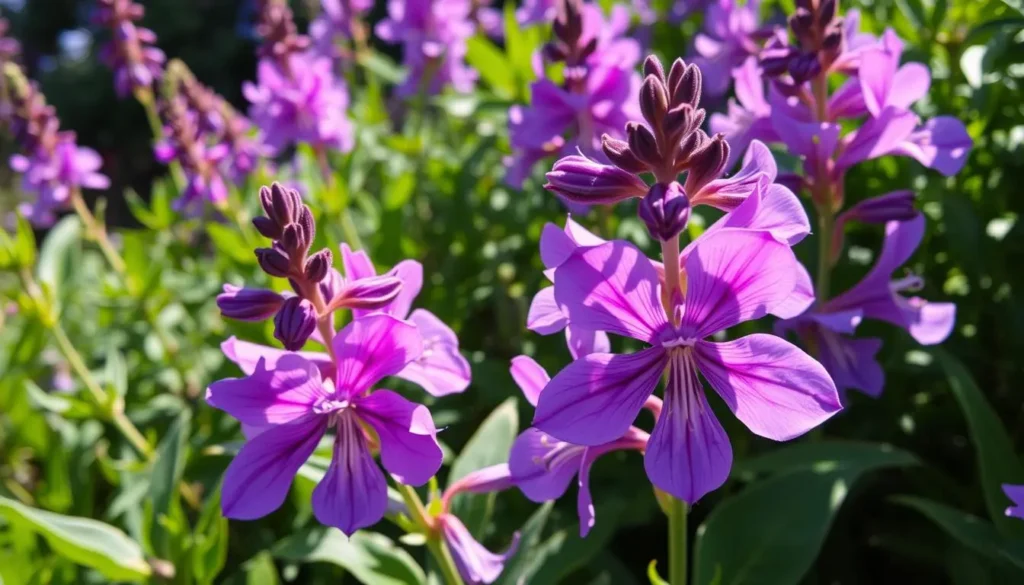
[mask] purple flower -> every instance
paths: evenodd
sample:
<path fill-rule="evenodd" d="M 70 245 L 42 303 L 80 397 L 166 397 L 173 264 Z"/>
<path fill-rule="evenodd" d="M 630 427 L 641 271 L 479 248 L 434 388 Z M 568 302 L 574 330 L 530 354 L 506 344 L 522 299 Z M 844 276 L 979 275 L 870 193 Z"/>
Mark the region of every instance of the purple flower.
<path fill-rule="evenodd" d="M 245 520 L 256 519 L 276 510 L 284 501 L 293 478 L 327 432 L 334 431 L 332 463 L 311 497 L 314 514 L 321 523 L 338 528 L 349 535 L 382 519 L 387 507 L 387 480 L 374 460 L 372 449 L 379 447 L 382 466 L 403 483 L 421 486 L 440 469 L 442 457 L 430 411 L 389 390 L 370 391 L 377 382 L 400 371 L 422 352 L 422 343 L 415 327 L 388 315 L 379 314 L 359 319 L 346 326 L 335 338 L 333 345 L 338 367 L 332 376 L 325 379 L 316 365 L 297 354 L 284 354 L 272 362 L 261 358 L 249 377 L 217 381 L 207 389 L 207 403 L 224 411 L 248 427 L 250 437 L 229 466 L 224 477 L 222 506 L 225 517 Z M 374 430 L 375 440 L 364 427 Z"/>
<path fill-rule="evenodd" d="M 152 30 L 135 25 L 143 18 L 145 11 L 143 6 L 130 0 L 98 0 L 98 6 L 95 16 L 96 24 L 110 28 L 113 36 L 110 42 L 100 50 L 100 58 L 115 70 L 115 87 L 119 96 L 123 97 L 136 90 L 150 90 L 154 81 L 162 76 L 165 54 L 153 45 L 156 41 L 156 35 Z"/>
<path fill-rule="evenodd" d="M 732 70 L 734 81 L 735 98 L 729 100 L 726 114 L 714 113 L 710 119 L 710 132 L 723 134 L 730 145 L 730 157 L 726 168 L 732 168 L 753 141 L 775 142 L 780 140 L 771 123 L 771 107 L 765 98 L 764 83 L 756 58 L 750 57 L 738 67 Z"/>
<path fill-rule="evenodd" d="M 336 57 L 337 50 L 335 45 L 338 39 L 353 39 L 355 26 L 363 26 L 359 22 L 366 13 L 373 8 L 374 0 L 320 0 L 321 9 L 319 16 L 310 23 L 310 35 L 313 45 L 320 54 L 331 57 Z"/>
<path fill-rule="evenodd" d="M 22 213 L 37 226 L 50 226 L 55 219 L 54 212 L 66 208 L 73 189 L 107 189 L 110 185 L 109 179 L 99 172 L 103 159 L 93 150 L 86 147 L 78 147 L 73 132 L 61 132 L 52 135 L 52 142 L 48 146 L 41 143 L 28 156 L 19 154 L 12 155 L 10 162 L 11 169 L 22 174 L 22 190 L 35 196 L 32 202 L 21 206 Z"/>
<path fill-rule="evenodd" d="M 909 260 L 924 236 L 925 218 L 919 214 L 907 221 L 891 221 L 886 224 L 886 238 L 879 258 L 867 275 L 853 288 L 793 319 L 778 324 L 778 332 L 793 330 L 810 347 L 814 348 L 818 358 L 829 372 L 840 390 L 857 389 L 871 396 L 880 396 L 884 385 L 884 374 L 875 357 L 881 347 L 881 340 L 873 338 L 854 339 L 851 335 L 863 319 L 873 319 L 887 322 L 905 329 L 922 345 L 933 345 L 943 342 L 953 330 L 956 308 L 953 303 L 930 303 L 919 297 L 903 297 L 901 292 L 920 288 L 923 284 L 922 278 L 911 275 L 893 280 L 893 273 Z"/>
<path fill-rule="evenodd" d="M 1007 508 L 1006 515 L 1022 519 L 1024 519 L 1024 485 L 1019 485 L 1003 484 L 1003 490 L 1009 499 L 1013 502 L 1013 506 Z"/>
<path fill-rule="evenodd" d="M 225 204 L 228 196 L 228 189 L 221 172 L 221 164 L 229 151 L 225 144 L 210 145 L 205 141 L 206 136 L 200 132 L 197 113 L 190 110 L 183 95 L 179 94 L 161 102 L 161 108 L 165 124 L 164 139 L 153 147 L 157 160 L 166 164 L 174 160 L 180 163 L 186 179 L 185 189 L 173 204 L 177 210 L 198 215 L 205 202 L 218 207 Z"/>
<path fill-rule="evenodd" d="M 524 0 L 521 5 L 516 11 L 516 19 L 519 24 L 523 26 L 534 24 L 551 22 L 555 17 L 557 9 L 557 0 Z"/>
<path fill-rule="evenodd" d="M 329 58 L 308 53 L 287 55 L 280 63 L 270 59 L 262 59 L 257 66 L 257 83 L 245 82 L 243 92 L 250 104 L 250 117 L 259 128 L 262 141 L 276 154 L 296 143 L 307 143 L 318 149 L 336 149 L 347 153 L 353 146 L 352 126 L 346 115 L 349 103 L 347 91 L 342 81 L 334 75 L 332 62 Z M 287 63 L 287 69 L 282 69 L 282 63 Z"/>
<path fill-rule="evenodd" d="M 472 90 L 477 73 L 466 65 L 467 39 L 475 33 L 475 27 L 470 18 L 472 8 L 470 0 L 388 0 L 388 18 L 378 23 L 375 30 L 378 37 L 390 43 L 403 45 L 403 65 L 408 69 L 408 78 L 396 89 L 399 95 L 408 97 L 423 91 L 430 95 L 440 93 L 445 86 L 451 85 L 456 91 L 464 93 Z"/>
<path fill-rule="evenodd" d="M 463 580 L 469 585 L 478 585 L 491 584 L 497 580 L 504 568 L 505 563 L 517 551 L 519 534 L 515 534 L 513 541 L 505 552 L 500 554 L 492 553 L 475 539 L 459 518 L 451 514 L 446 513 L 439 516 L 437 520 L 456 566 Z"/>
<path fill-rule="evenodd" d="M 692 61 L 699 66 L 704 74 L 703 90 L 706 96 L 715 97 L 725 94 L 729 89 L 732 69 L 741 66 L 749 57 L 759 54 L 760 46 L 757 39 L 760 24 L 759 19 L 760 0 L 751 0 L 742 4 L 734 0 L 716 0 L 707 9 L 704 19 L 704 30 L 694 38 L 694 49 L 698 56 Z"/>
<path fill-rule="evenodd" d="M 619 450 L 632 450 L 643 451 L 647 446 L 648 434 L 640 429 L 630 426 L 621 438 L 596 446 L 577 445 L 561 441 L 536 428 L 526 429 L 514 442 L 509 458 L 509 470 L 512 482 L 530 499 L 536 502 L 542 502 L 559 498 L 564 494 L 573 478 L 577 477 L 578 488 L 577 509 L 580 521 L 580 535 L 585 538 L 595 523 L 595 512 L 589 487 L 589 474 L 591 466 L 600 455 Z M 530 357 L 518 356 L 512 360 L 511 373 L 529 403 L 535 407 L 550 379 L 546 371 Z M 650 396 L 652 410 L 660 412 L 660 400 Z"/>
<path fill-rule="evenodd" d="M 631 244 L 615 241 L 575 253 L 555 270 L 555 298 L 573 324 L 635 338 L 652 346 L 632 354 L 591 354 L 578 359 L 553 378 L 539 398 L 533 425 L 540 430 L 573 445 L 599 446 L 623 437 L 667 370 L 664 406 L 648 442 L 645 458 L 646 472 L 655 486 L 691 504 L 725 482 L 733 459 L 727 436 L 708 405 L 697 374 L 702 374 L 740 420 L 757 435 L 783 441 L 799 436 L 836 413 L 841 408 L 836 388 L 823 367 L 798 348 L 772 335 L 754 334 L 729 342 L 711 342 L 704 339 L 747 320 L 758 319 L 789 300 L 798 284 L 798 262 L 787 244 L 777 241 L 769 232 L 724 228 L 702 239 L 685 258 L 685 295 L 673 302 L 671 320 L 662 305 L 660 278 L 655 265 Z"/>

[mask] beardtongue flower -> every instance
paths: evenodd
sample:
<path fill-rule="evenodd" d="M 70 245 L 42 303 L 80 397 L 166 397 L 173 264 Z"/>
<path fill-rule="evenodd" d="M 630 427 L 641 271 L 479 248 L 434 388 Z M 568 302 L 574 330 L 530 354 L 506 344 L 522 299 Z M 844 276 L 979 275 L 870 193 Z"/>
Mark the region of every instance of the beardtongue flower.
<path fill-rule="evenodd" d="M 136 25 L 144 16 L 145 10 L 142 5 L 130 0 L 99 0 L 94 19 L 97 24 L 109 28 L 112 34 L 110 42 L 101 49 L 100 58 L 114 69 L 116 90 L 120 98 L 139 90 L 149 91 L 154 81 L 161 77 L 165 58 L 164 52 L 152 45 L 156 42 L 156 35 L 152 30 Z"/>
<path fill-rule="evenodd" d="M 1014 504 L 1006 509 L 1006 515 L 1022 519 L 1024 519 L 1024 485 L 1019 485 L 1003 484 L 1003 491 Z"/>
<path fill-rule="evenodd" d="M 399 95 L 406 97 L 413 96 L 422 91 L 431 95 L 439 93 L 445 86 L 450 86 L 457 92 L 464 93 L 472 90 L 477 76 L 475 71 L 466 65 L 467 39 L 475 33 L 475 27 L 470 17 L 472 9 L 471 0 L 387 0 L 388 17 L 377 24 L 375 30 L 378 37 L 392 44 L 403 44 L 403 64 L 408 72 L 407 78 L 396 90 Z"/>
<path fill-rule="evenodd" d="M 528 429 L 518 436 L 511 449 L 508 467 L 512 482 L 532 501 L 541 502 L 557 499 L 564 494 L 573 478 L 577 478 L 578 487 L 577 508 L 580 521 L 580 537 L 586 537 L 596 520 L 589 484 L 589 475 L 592 464 L 602 455 L 618 450 L 632 450 L 643 451 L 646 447 L 649 434 L 631 425 L 620 438 L 597 446 L 578 445 L 561 441 L 535 428 Z M 550 379 L 546 371 L 529 356 L 518 356 L 512 360 L 511 373 L 529 403 L 536 407 L 538 401 Z M 661 401 L 653 396 L 648 399 L 647 407 L 656 413 L 660 413 Z"/>
<path fill-rule="evenodd" d="M 274 360 L 260 359 L 249 377 L 217 381 L 207 389 L 206 400 L 213 407 L 223 410 L 248 427 L 250 437 L 229 466 L 223 480 L 222 507 L 225 517 L 244 520 L 259 518 L 277 509 L 285 501 L 291 481 L 326 433 L 334 432 L 332 462 L 312 494 L 312 508 L 318 521 L 337 528 L 350 535 L 360 528 L 370 527 L 384 516 L 388 502 L 386 481 L 372 454 L 379 448 L 382 466 L 404 484 L 421 485 L 429 480 L 441 467 L 442 453 L 436 439 L 436 429 L 428 410 L 387 389 L 371 390 L 379 380 L 397 373 L 421 353 L 423 344 L 415 327 L 389 315 L 377 314 L 350 322 L 333 340 L 333 352 L 339 366 L 325 379 L 316 365 L 297 354 L 285 354 Z"/>
<path fill-rule="evenodd" d="M 768 232 L 723 228 L 703 239 L 687 254 L 681 294 L 664 308 L 659 274 L 652 262 L 631 244 L 615 241 L 575 253 L 555 270 L 555 297 L 573 323 L 592 329 L 633 337 L 652 346 L 633 354 L 591 354 L 577 359 L 552 379 L 539 398 L 533 425 L 541 431 L 570 444 L 598 446 L 623 437 L 667 370 L 664 406 L 648 442 L 645 457 L 646 471 L 655 487 L 691 504 L 726 481 L 733 458 L 728 438 L 709 407 L 697 374 L 702 374 L 740 420 L 754 433 L 775 440 L 791 440 L 823 422 L 841 408 L 836 388 L 823 367 L 797 347 L 772 335 L 754 334 L 729 342 L 709 342 L 706 338 L 742 322 L 758 318 L 788 301 L 797 285 L 797 260 L 787 244 L 778 241 Z"/>

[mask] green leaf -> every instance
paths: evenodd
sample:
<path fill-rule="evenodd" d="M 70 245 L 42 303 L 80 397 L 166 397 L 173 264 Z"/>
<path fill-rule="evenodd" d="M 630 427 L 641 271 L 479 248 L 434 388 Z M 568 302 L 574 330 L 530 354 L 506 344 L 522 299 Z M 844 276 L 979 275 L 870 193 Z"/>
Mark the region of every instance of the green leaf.
<path fill-rule="evenodd" d="M 799 444 L 772 455 L 776 462 L 789 460 L 791 464 L 788 471 L 751 485 L 737 495 L 719 504 L 696 533 L 694 585 L 790 585 L 799 582 L 813 564 L 833 518 L 852 486 L 862 474 L 874 469 L 912 464 L 917 461 L 907 453 L 878 445 L 873 455 L 845 446 L 834 453 L 825 448 L 821 454 L 816 447 Z M 844 452 L 854 454 L 849 460 L 840 457 Z M 755 469 L 767 469 L 766 465 L 753 465 Z"/>
<path fill-rule="evenodd" d="M 485 36 L 478 35 L 468 39 L 466 60 L 469 65 L 478 71 L 485 82 L 500 96 L 510 98 L 516 94 L 516 80 L 511 66 L 500 49 Z"/>
<path fill-rule="evenodd" d="M 506 462 L 513 442 L 518 432 L 518 415 L 515 398 L 509 398 L 497 407 L 484 421 L 455 460 L 452 466 L 448 481 L 450 485 L 474 471 L 490 466 Z M 453 501 L 453 512 L 460 517 L 472 533 L 479 536 L 487 523 L 490 508 L 494 500 L 494 494 L 462 494 L 456 496 Z"/>
<path fill-rule="evenodd" d="M 1008 540 L 1000 535 L 991 523 L 940 503 L 921 498 L 906 496 L 892 497 L 892 501 L 914 509 L 926 516 L 953 538 L 974 551 L 995 560 L 1006 561 L 1024 570 L 1024 542 Z"/>
<path fill-rule="evenodd" d="M 347 538 L 340 530 L 333 529 L 318 529 L 291 536 L 277 543 L 273 549 L 274 556 L 281 559 L 305 563 L 324 562 L 343 567 L 364 585 L 421 585 L 427 581 L 423 571 L 411 556 L 382 534 L 360 531 Z"/>
<path fill-rule="evenodd" d="M 18 267 L 30 267 L 35 263 L 36 257 L 36 243 L 33 230 L 29 222 L 18 212 L 15 234 L 13 245 L 13 256 Z"/>
<path fill-rule="evenodd" d="M 919 464 L 919 460 L 911 453 L 897 449 L 887 444 L 850 441 L 829 440 L 825 441 L 797 443 L 754 458 L 741 460 L 734 465 L 732 472 L 734 477 L 749 479 L 758 474 L 775 474 L 797 471 L 828 471 L 843 468 L 870 468 L 880 464 L 909 466 Z"/>
<path fill-rule="evenodd" d="M 383 196 L 383 206 L 385 210 L 395 210 L 404 207 L 410 199 L 413 193 L 415 186 L 415 177 L 412 172 L 408 172 L 401 175 L 394 180 L 387 183 Z"/>
<path fill-rule="evenodd" d="M 92 404 L 78 399 L 71 395 L 47 392 L 41 388 L 34 382 L 26 379 L 25 384 L 26 395 L 33 406 L 60 415 L 65 418 L 96 418 L 96 409 Z"/>
<path fill-rule="evenodd" d="M 369 51 L 360 58 L 360 64 L 375 75 L 388 83 L 395 84 L 401 83 L 405 77 L 405 73 L 402 68 L 398 66 L 388 58 L 380 53 L 375 51 Z"/>
<path fill-rule="evenodd" d="M 221 510 L 221 495 L 222 485 L 218 485 L 216 490 L 205 502 L 193 534 L 193 546 L 192 559 L 193 573 L 197 582 L 203 585 L 207 585 L 213 582 L 225 566 L 227 559 L 229 531 L 229 524 L 227 519 L 223 517 Z"/>
<path fill-rule="evenodd" d="M 538 549 L 541 544 L 541 537 L 550 515 L 554 502 L 548 501 L 535 511 L 526 522 L 520 531 L 520 541 L 517 550 L 513 556 L 507 560 L 497 585 L 512 585 L 520 583 L 527 583 L 543 562 L 544 557 Z"/>
<path fill-rule="evenodd" d="M 67 560 L 96 570 L 111 580 L 120 581 L 138 581 L 150 576 L 151 570 L 145 560 L 140 546 L 117 528 L 92 519 L 63 515 L 28 507 L 16 501 L 0 496 L 0 514 L 12 524 L 32 531 L 43 537 L 54 552 Z"/>
<path fill-rule="evenodd" d="M 657 570 L 657 560 L 652 560 L 649 564 L 647 570 L 647 576 L 651 584 L 652 585 L 669 585 L 669 583 L 663 579 L 660 575 Z"/>
<path fill-rule="evenodd" d="M 74 215 L 69 215 L 62 219 L 49 231 L 40 248 L 37 272 L 39 280 L 49 286 L 55 297 L 60 298 L 63 285 L 76 272 L 79 265 L 79 243 L 82 232 L 82 228 L 79 218 Z"/>
<path fill-rule="evenodd" d="M 980 477 L 988 514 L 999 532 L 1004 536 L 1024 539 L 1024 522 L 1005 516 L 1008 501 L 1002 489 L 1003 484 L 1024 484 L 1024 470 L 1014 448 L 1014 444 L 996 413 L 989 404 L 969 373 L 959 361 L 947 352 L 937 348 L 935 357 L 945 371 L 950 388 L 964 413 L 977 454 Z"/>
<path fill-rule="evenodd" d="M 128 370 L 127 365 L 123 356 L 118 350 L 112 348 L 108 353 L 104 371 L 104 381 L 117 395 L 122 397 L 126 395 L 128 386 Z"/>
<path fill-rule="evenodd" d="M 228 225 L 210 222 L 206 226 L 208 234 L 219 251 L 227 255 L 235 261 L 241 264 L 255 264 L 257 261 L 252 249 L 248 246 L 243 235 L 236 229 Z"/>
<path fill-rule="evenodd" d="M 162 558 L 171 558 L 171 536 L 161 518 L 170 519 L 178 507 L 178 486 L 181 481 L 187 459 L 187 444 L 190 427 L 190 411 L 185 410 L 172 424 L 158 446 L 151 475 L 149 495 L 152 503 L 152 512 L 156 521 L 152 523 L 152 532 L 150 539 L 153 549 Z"/>
<path fill-rule="evenodd" d="M 262 551 L 245 563 L 244 567 L 246 575 L 246 585 L 278 585 L 280 581 L 278 573 L 272 557 L 270 553 L 266 551 Z"/>

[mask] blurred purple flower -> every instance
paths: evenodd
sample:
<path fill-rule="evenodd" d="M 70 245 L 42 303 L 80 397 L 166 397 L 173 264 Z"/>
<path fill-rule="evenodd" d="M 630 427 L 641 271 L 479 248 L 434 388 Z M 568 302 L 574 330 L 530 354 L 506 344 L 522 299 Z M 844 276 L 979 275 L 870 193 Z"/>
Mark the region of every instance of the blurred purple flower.
<path fill-rule="evenodd" d="M 1012 502 L 1014 504 L 1006 509 L 1006 515 L 1022 519 L 1024 519 L 1024 485 L 1019 485 L 1003 484 L 1003 491 Z"/>
<path fill-rule="evenodd" d="M 475 26 L 470 18 L 472 9 L 471 0 L 388 0 L 388 18 L 378 23 L 375 30 L 378 37 L 390 43 L 403 45 L 403 63 L 408 71 L 407 79 L 397 88 L 398 95 L 409 97 L 422 91 L 429 95 L 440 93 L 445 86 L 451 86 L 457 91 L 463 93 L 471 91 L 477 76 L 475 71 L 466 65 L 467 41 L 475 32 Z"/>
<path fill-rule="evenodd" d="M 91 148 L 77 146 L 74 132 L 61 132 L 54 135 L 50 145 L 39 144 L 29 155 L 14 154 L 10 160 L 10 167 L 16 172 L 22 174 L 22 190 L 35 196 L 30 204 L 21 205 L 20 211 L 37 226 L 50 226 L 55 219 L 54 212 L 67 207 L 73 189 L 107 189 L 110 185 L 109 179 L 98 171 L 102 166 L 102 158 Z"/>
<path fill-rule="evenodd" d="M 701 68 L 703 75 L 703 89 L 705 96 L 714 98 L 723 95 L 729 90 L 732 70 L 742 65 L 749 57 L 757 55 L 761 49 L 759 40 L 767 35 L 766 31 L 760 28 L 760 0 L 750 0 L 742 4 L 738 0 L 714 0 L 706 10 L 703 31 L 694 38 L 694 49 L 697 55 L 692 61 Z"/>
<path fill-rule="evenodd" d="M 352 39 L 355 33 L 354 26 L 362 27 L 361 21 L 365 14 L 373 8 L 374 0 L 320 0 L 321 7 L 320 14 L 310 24 L 309 31 L 313 46 L 322 56 L 337 57 L 337 42 L 341 39 Z"/>
<path fill-rule="evenodd" d="M 97 24 L 107 27 L 111 30 L 112 40 L 100 50 L 100 58 L 114 69 L 116 90 L 119 96 L 123 97 L 138 89 L 149 90 L 154 82 L 162 76 L 165 54 L 154 46 L 157 37 L 152 30 L 137 25 L 146 12 L 143 6 L 130 0 L 98 0 L 98 7 L 94 17 Z"/>
<path fill-rule="evenodd" d="M 246 520 L 261 518 L 278 508 L 285 500 L 293 477 L 330 429 L 335 432 L 331 464 L 311 496 L 314 515 L 323 524 L 339 528 L 347 535 L 378 522 L 385 514 L 388 500 L 386 479 L 372 456 L 371 446 L 379 446 L 382 466 L 402 483 L 423 485 L 440 469 L 442 454 L 428 408 L 411 402 L 389 390 L 371 390 L 374 385 L 387 376 L 394 375 L 423 351 L 416 327 L 381 313 L 353 321 L 334 338 L 334 353 L 340 365 L 332 377 L 324 379 L 319 368 L 299 355 L 288 353 L 273 362 L 261 358 L 249 377 L 217 381 L 206 390 L 207 403 L 230 414 L 245 426 L 249 438 L 229 466 L 224 476 L 222 506 L 225 517 Z"/>
<path fill-rule="evenodd" d="M 229 150 L 224 144 L 208 145 L 199 128 L 199 117 L 197 113 L 189 109 L 183 95 L 179 94 L 159 102 L 165 124 L 164 139 L 155 145 L 154 150 L 157 160 L 165 164 L 176 161 L 180 164 L 185 176 L 186 187 L 174 203 L 175 209 L 190 214 L 200 214 L 205 203 L 220 206 L 227 202 L 228 190 L 220 169 L 221 164 Z"/>

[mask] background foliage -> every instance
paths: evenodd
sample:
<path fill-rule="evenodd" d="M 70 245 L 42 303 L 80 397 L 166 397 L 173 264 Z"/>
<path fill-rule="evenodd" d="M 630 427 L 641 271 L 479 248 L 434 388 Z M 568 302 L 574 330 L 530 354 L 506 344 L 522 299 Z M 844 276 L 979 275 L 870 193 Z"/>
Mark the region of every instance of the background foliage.
<path fill-rule="evenodd" d="M 308 496 L 323 466 L 307 463 L 285 507 L 257 523 L 230 523 L 219 515 L 218 480 L 240 438 L 236 424 L 201 400 L 209 381 L 238 374 L 217 348 L 229 335 L 272 342 L 270 326 L 223 321 L 213 303 L 222 283 L 268 284 L 251 255 L 256 232 L 227 223 L 181 220 L 170 211 L 171 186 L 152 157 L 144 112 L 133 100 L 117 101 L 109 71 L 96 60 L 86 0 L 32 0 L 4 10 L 24 48 L 24 64 L 81 142 L 100 151 L 115 187 L 102 195 L 128 266 L 123 276 L 107 268 L 80 221 L 72 215 L 44 234 L 12 225 L 17 253 L 35 258 L 36 291 L 8 272 L 0 279 L 0 548 L 0 582 L 9 583 L 177 582 L 182 583 L 428 583 L 423 548 L 400 543 L 401 532 L 386 523 L 350 539 L 316 527 Z M 889 158 L 856 167 L 845 190 L 853 200 L 912 185 L 931 228 L 911 264 L 927 280 L 926 298 L 956 301 L 958 327 L 942 349 L 922 350 L 900 329 L 863 325 L 885 341 L 886 393 L 877 401 L 860 395 L 817 436 L 781 447 L 753 437 L 730 417 L 723 417 L 737 454 L 733 480 L 693 508 L 693 582 L 699 585 L 818 583 L 1015 583 L 1024 576 L 1024 522 L 1006 518 L 1001 483 L 1024 483 L 1024 400 L 1019 381 L 1024 373 L 1024 271 L 1019 178 L 1024 174 L 1024 14 L 1019 0 L 851 0 L 873 33 L 891 25 L 908 44 L 907 59 L 929 64 L 934 82 L 921 114 L 951 113 L 964 121 L 976 145 L 963 172 L 948 180 L 905 159 Z M 562 222 L 563 209 L 534 176 L 520 192 L 503 185 L 507 108 L 527 98 L 531 53 L 548 32 L 509 30 L 504 47 L 474 40 L 468 61 L 482 72 L 481 90 L 471 95 L 438 97 L 420 108 L 403 109 L 367 80 L 391 84 L 398 78 L 393 49 L 384 46 L 351 87 L 359 144 L 351 155 L 333 157 L 334 187 L 323 184 L 309 153 L 298 153 L 296 166 L 280 171 L 302 186 L 320 227 L 320 243 L 334 247 L 344 239 L 342 210 L 351 202 L 360 238 L 380 267 L 410 256 L 425 264 L 425 287 L 417 302 L 454 327 L 473 366 L 473 386 L 432 406 L 448 455 L 448 479 L 505 458 L 512 439 L 532 416 L 507 372 L 510 358 L 527 352 L 553 372 L 569 360 L 561 337 L 541 338 L 524 329 L 529 298 L 544 282 L 537 244 L 544 222 Z M 503 549 L 515 529 L 524 539 L 500 583 L 642 584 L 652 558 L 664 567 L 665 523 L 635 456 L 620 454 L 599 463 L 591 474 L 599 522 L 586 540 L 579 540 L 573 499 L 537 507 L 515 490 L 461 501 L 459 513 L 491 549 Z M 244 110 L 239 88 L 256 67 L 249 1 L 151 0 L 146 19 L 169 57 L 184 59 L 200 79 Z M 52 332 L 57 321 L 105 393 L 116 397 L 158 452 L 148 464 L 110 432 Z M 838 291 L 865 273 L 880 232 L 866 225 L 846 234 L 853 247 L 834 272 Z M 662 58 L 686 53 L 700 17 L 680 25 L 658 22 L 645 32 Z M 616 217 L 589 225 L 642 243 L 645 232 L 631 212 L 620 207 Z M 246 216 L 256 212 L 255 188 L 271 179 L 263 176 L 237 195 Z M 766 11 L 791 9 L 792 0 L 764 3 Z M 811 258 L 817 243 L 806 241 L 796 251 Z M 0 209 L 12 207 L 11 178 Z"/>

